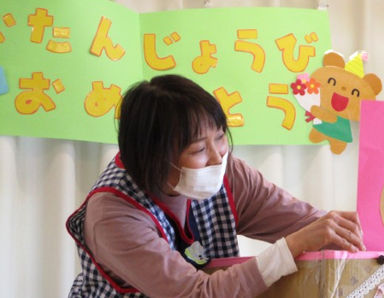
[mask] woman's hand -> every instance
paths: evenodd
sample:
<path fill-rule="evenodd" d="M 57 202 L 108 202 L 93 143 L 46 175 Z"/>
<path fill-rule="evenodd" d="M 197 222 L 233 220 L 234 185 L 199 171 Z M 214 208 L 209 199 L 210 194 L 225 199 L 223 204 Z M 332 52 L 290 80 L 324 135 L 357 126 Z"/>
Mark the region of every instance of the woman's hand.
<path fill-rule="evenodd" d="M 286 237 L 287 244 L 294 258 L 295 257 L 306 251 L 314 251 L 319 250 L 327 246 L 336 246 L 338 249 L 347 250 L 351 252 L 355 252 L 366 249 L 362 241 L 362 232 L 360 222 L 356 212 L 330 211 L 329 213 L 301 229 L 291 234 Z"/>

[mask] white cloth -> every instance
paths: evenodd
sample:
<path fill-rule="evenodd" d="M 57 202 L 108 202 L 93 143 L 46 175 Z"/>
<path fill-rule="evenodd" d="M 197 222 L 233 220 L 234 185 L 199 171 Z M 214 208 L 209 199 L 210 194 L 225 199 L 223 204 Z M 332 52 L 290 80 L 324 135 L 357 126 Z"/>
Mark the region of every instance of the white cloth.
<path fill-rule="evenodd" d="M 293 257 L 290 251 L 286 242 L 285 238 L 281 238 L 272 245 L 267 248 L 256 257 L 257 264 L 262 276 L 265 283 L 268 287 L 278 280 L 283 276 L 288 275 L 297 271 L 298 270 Z"/>

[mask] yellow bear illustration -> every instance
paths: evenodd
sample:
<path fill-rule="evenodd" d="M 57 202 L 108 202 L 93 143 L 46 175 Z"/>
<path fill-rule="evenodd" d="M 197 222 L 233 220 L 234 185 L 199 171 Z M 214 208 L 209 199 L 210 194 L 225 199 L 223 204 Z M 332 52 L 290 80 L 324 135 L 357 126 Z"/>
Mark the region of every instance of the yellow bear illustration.
<path fill-rule="evenodd" d="M 381 91 L 382 87 L 381 80 L 374 74 L 370 73 L 364 75 L 363 66 L 364 53 L 356 53 L 346 65 L 343 57 L 339 54 L 335 52 L 330 52 L 325 54 L 323 61 L 323 66 L 312 73 L 311 78 L 320 84 L 320 105 L 313 105 L 310 109 L 310 113 L 316 118 L 320 119 L 321 123 L 313 125 L 309 138 L 312 142 L 317 143 L 325 140 L 329 141 L 332 153 L 341 154 L 345 149 L 348 142 L 352 142 L 352 135 L 349 120 L 360 121 L 360 104 L 361 100 L 375 100 L 377 94 Z"/>
<path fill-rule="evenodd" d="M 327 52 L 323 58 L 323 67 L 316 69 L 310 77 L 308 74 L 301 74 L 297 76 L 297 80 L 290 85 L 294 95 L 299 104 L 306 110 L 307 122 L 313 121 L 313 127 L 308 137 L 314 144 L 328 139 L 332 153 L 339 154 L 345 150 L 347 143 L 352 142 L 352 134 L 350 126 L 350 120 L 356 121 L 360 121 L 360 106 L 361 100 L 375 100 L 377 94 L 382 90 L 382 82 L 374 73 L 364 74 L 363 61 L 367 59 L 367 52 L 356 52 L 346 64 L 343 56 L 335 52 Z"/>

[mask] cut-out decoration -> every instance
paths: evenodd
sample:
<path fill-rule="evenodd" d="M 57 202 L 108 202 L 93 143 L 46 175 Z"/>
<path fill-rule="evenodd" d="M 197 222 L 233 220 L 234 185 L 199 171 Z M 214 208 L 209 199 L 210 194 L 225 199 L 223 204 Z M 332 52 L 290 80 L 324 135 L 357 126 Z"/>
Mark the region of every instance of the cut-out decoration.
<path fill-rule="evenodd" d="M 53 27 L 52 32 L 53 37 L 58 38 L 70 38 L 70 28 L 68 27 Z"/>
<path fill-rule="evenodd" d="M 124 48 L 119 44 L 114 45 L 109 35 L 109 30 L 113 22 L 109 19 L 104 17 L 101 17 L 99 25 L 93 41 L 91 47 L 90 52 L 94 55 L 101 56 L 103 49 L 110 60 L 115 61 L 120 60 L 124 56 L 125 52 Z"/>
<path fill-rule="evenodd" d="M 360 117 L 360 104 L 362 100 L 375 100 L 377 95 L 382 89 L 382 84 L 380 79 L 374 74 L 364 74 L 363 61 L 367 60 L 367 52 L 356 52 L 349 60 L 346 64 L 342 55 L 332 51 L 328 51 L 323 58 L 323 67 L 316 69 L 311 75 L 305 74 L 298 75 L 295 81 L 291 85 L 292 93 L 302 108 L 304 108 L 307 122 L 313 121 L 313 127 L 309 135 L 310 142 L 317 143 L 327 140 L 329 142 L 331 151 L 335 154 L 341 154 L 345 149 L 348 143 L 352 142 L 352 134 L 350 125 L 350 121 L 359 121 Z"/>
<path fill-rule="evenodd" d="M 315 42 L 319 40 L 318 35 L 317 36 L 316 32 L 313 32 L 309 34 L 304 37 L 306 42 L 309 43 Z"/>
<path fill-rule="evenodd" d="M 313 88 L 310 84 L 307 91 L 307 83 L 310 83 L 309 75 L 306 73 L 297 76 L 297 80 L 293 83 L 291 85 L 292 90 L 295 97 L 300 106 L 305 110 L 306 122 L 313 121 L 314 124 L 320 124 L 321 120 L 315 117 L 311 114 L 310 110 L 312 106 L 319 106 L 320 102 L 320 97 L 319 90 L 315 87 L 319 88 L 320 84 L 313 79 L 311 81 L 313 84 Z M 313 90 L 313 92 L 310 91 Z"/>
<path fill-rule="evenodd" d="M 172 39 L 168 36 L 167 36 L 163 38 L 163 42 L 167 45 L 169 45 L 173 43 Z"/>
<path fill-rule="evenodd" d="M 93 81 L 92 84 L 92 91 L 88 93 L 85 99 L 84 103 L 84 107 L 87 113 L 91 116 L 95 117 L 99 117 L 104 115 L 110 111 L 115 106 L 115 113 L 114 115 L 115 119 L 120 118 L 119 109 L 120 104 L 121 100 L 121 88 L 113 84 L 108 88 L 104 88 L 103 82 L 99 81 Z"/>
<path fill-rule="evenodd" d="M 155 70 L 166 70 L 174 68 L 176 66 L 176 62 L 173 56 L 169 55 L 164 57 L 159 57 L 157 53 L 156 44 L 156 35 L 151 33 L 149 34 L 144 34 L 143 47 L 145 60 L 148 66 Z"/>
<path fill-rule="evenodd" d="M 363 240 L 367 250 L 371 250 L 384 251 L 384 166 L 384 133 L 384 101 L 363 101 L 361 107 L 361 117 L 359 139 L 359 154 L 357 204 L 357 209 L 363 232 Z"/>
<path fill-rule="evenodd" d="M 301 72 L 305 70 L 309 62 L 310 58 L 315 56 L 316 52 L 315 47 L 311 46 L 301 45 L 299 47 L 299 54 L 296 59 L 296 46 L 297 40 L 294 34 L 289 34 L 280 38 L 275 41 L 278 48 L 282 53 L 282 58 L 285 65 L 290 71 L 295 72 Z"/>
<path fill-rule="evenodd" d="M 50 89 L 50 79 L 44 78 L 43 73 L 39 72 L 34 72 L 31 79 L 27 78 L 19 78 L 19 85 L 20 89 L 29 89 L 31 90 L 21 92 L 16 96 L 15 101 L 15 106 L 17 111 L 21 114 L 34 114 L 41 107 L 47 112 L 54 110 L 56 106 L 53 100 L 44 91 Z"/>
<path fill-rule="evenodd" d="M 50 39 L 46 47 L 47 50 L 54 53 L 68 53 L 72 51 L 72 48 L 70 42 L 64 41 L 66 42 L 58 42 Z M 66 39 L 70 38 L 70 28 L 66 27 L 53 27 L 52 32 L 53 37 L 58 38 L 66 38 Z"/>
<path fill-rule="evenodd" d="M 68 42 L 57 42 L 53 40 L 49 40 L 49 41 L 46 47 L 47 50 L 54 53 L 68 53 L 72 51 L 71 44 Z"/>
<path fill-rule="evenodd" d="M 65 89 L 65 88 L 61 80 L 62 79 L 56 79 L 56 80 L 52 82 L 52 84 L 54 88 L 56 93 L 58 94 L 64 91 Z"/>
<path fill-rule="evenodd" d="M 287 130 L 291 130 L 292 129 L 295 122 L 296 114 L 296 110 L 293 104 L 289 101 L 283 98 L 281 98 L 273 96 L 268 96 L 267 99 L 267 106 L 272 108 L 276 108 L 282 110 L 284 113 L 284 118 L 282 122 L 281 126 L 287 129 Z"/>
<path fill-rule="evenodd" d="M 255 29 L 241 29 L 237 30 L 237 37 L 240 39 L 257 39 L 258 35 L 258 31 Z"/>
<path fill-rule="evenodd" d="M 253 59 L 251 66 L 252 70 L 260 73 L 262 72 L 265 64 L 266 56 L 264 49 L 258 44 L 249 41 L 237 40 L 235 43 L 235 51 L 248 53 L 252 55 Z M 258 33 L 256 29 L 239 29 L 237 32 L 237 37 L 240 39 L 257 39 Z"/>
<path fill-rule="evenodd" d="M 171 33 L 171 38 L 176 42 L 177 42 L 181 39 L 180 35 L 176 32 L 172 32 L 174 33 Z"/>
<path fill-rule="evenodd" d="M 227 118 L 227 122 L 229 127 L 239 127 L 244 125 L 244 119 L 242 114 L 240 113 L 231 114 L 230 109 L 234 106 L 242 102 L 242 98 L 239 92 L 237 91 L 236 91 L 229 94 L 228 93 L 223 86 L 213 91 L 213 93 L 216 98 L 220 103 L 222 107 Z"/>
<path fill-rule="evenodd" d="M 8 13 L 3 16 L 3 20 L 4 24 L 8 27 L 12 27 L 12 26 L 16 25 L 16 21 L 11 13 Z"/>
<path fill-rule="evenodd" d="M 0 66 L 0 94 L 4 94 L 8 92 L 9 90 L 7 82 L 5 75 L 4 69 Z"/>
<path fill-rule="evenodd" d="M 274 94 L 287 94 L 289 93 L 288 86 L 287 84 L 271 83 L 269 85 L 269 93 Z"/>
<path fill-rule="evenodd" d="M 0 33 L 0 43 L 3 43 L 5 41 L 5 37 L 1 31 Z"/>
<path fill-rule="evenodd" d="M 36 8 L 35 13 L 28 16 L 28 26 L 31 26 L 32 28 L 30 37 L 30 41 L 36 43 L 41 43 L 43 39 L 46 26 L 47 27 L 49 27 L 53 25 L 54 20 L 53 16 L 49 15 L 47 9 L 40 8 Z"/>
<path fill-rule="evenodd" d="M 163 38 L 163 41 L 167 46 L 173 44 L 171 43 L 180 41 L 181 37 L 180 36 L 177 32 L 174 32 L 169 35 L 171 36 L 167 36 Z"/>
<path fill-rule="evenodd" d="M 193 71 L 199 74 L 204 74 L 208 72 L 211 67 L 215 68 L 217 64 L 218 58 L 211 56 L 217 52 L 216 46 L 215 44 L 211 44 L 208 40 L 202 40 L 201 42 L 200 40 L 200 45 L 201 55 L 195 58 L 192 62 L 192 67 Z"/>

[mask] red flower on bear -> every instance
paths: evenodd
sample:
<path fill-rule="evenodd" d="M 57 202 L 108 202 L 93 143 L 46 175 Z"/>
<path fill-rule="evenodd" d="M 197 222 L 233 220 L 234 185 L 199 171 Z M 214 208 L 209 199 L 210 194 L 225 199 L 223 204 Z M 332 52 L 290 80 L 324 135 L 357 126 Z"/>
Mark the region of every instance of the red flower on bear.
<path fill-rule="evenodd" d="M 292 89 L 294 94 L 296 95 L 297 94 L 304 95 L 305 93 L 305 89 L 308 87 L 305 84 L 304 85 L 300 79 L 297 79 L 296 82 L 292 83 L 290 85 Z"/>

